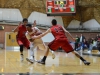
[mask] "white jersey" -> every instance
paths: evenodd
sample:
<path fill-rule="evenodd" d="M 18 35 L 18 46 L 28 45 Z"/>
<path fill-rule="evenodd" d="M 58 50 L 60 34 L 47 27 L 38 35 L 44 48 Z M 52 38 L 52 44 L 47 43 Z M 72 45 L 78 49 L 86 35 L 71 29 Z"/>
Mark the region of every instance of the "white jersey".
<path fill-rule="evenodd" d="M 35 34 L 41 32 L 37 27 L 33 27 L 32 29 L 34 30 L 28 34 L 32 35 L 30 34 Z"/>
<path fill-rule="evenodd" d="M 37 27 L 33 27 L 32 30 L 32 32 L 28 32 L 27 30 L 26 35 L 26 36 L 29 40 L 31 37 L 32 36 L 33 36 L 37 33 L 41 32 Z"/>
<path fill-rule="evenodd" d="M 31 41 L 31 46 L 34 45 L 35 47 L 39 47 L 39 49 L 44 50 L 45 49 L 45 45 L 41 38 L 40 39 L 36 39 L 33 41 L 33 45 Z M 31 39 L 32 36 L 36 36 L 34 35 L 40 32 L 41 32 L 37 27 L 33 27 L 32 30 L 33 28 L 32 32 L 28 32 L 27 30 L 26 35 L 27 39 Z"/>

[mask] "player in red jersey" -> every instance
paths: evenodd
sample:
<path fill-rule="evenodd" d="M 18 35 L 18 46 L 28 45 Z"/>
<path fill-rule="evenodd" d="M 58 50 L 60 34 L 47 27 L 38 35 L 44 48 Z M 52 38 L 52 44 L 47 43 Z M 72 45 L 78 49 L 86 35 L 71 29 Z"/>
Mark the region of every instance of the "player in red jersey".
<path fill-rule="evenodd" d="M 30 49 L 30 43 L 26 37 L 25 32 L 26 34 L 27 29 L 26 28 L 27 23 L 28 25 L 28 21 L 25 17 L 23 20 L 23 24 L 20 23 L 17 27 L 17 28 L 14 29 L 14 32 L 18 32 L 16 37 L 18 45 L 20 46 L 21 60 L 22 62 L 23 60 L 23 47 L 26 47 L 29 51 Z"/>
<path fill-rule="evenodd" d="M 57 21 L 54 19 L 53 18 L 52 23 L 53 26 L 45 32 L 37 36 L 31 37 L 33 39 L 37 39 L 42 37 L 48 33 L 50 33 L 50 31 L 55 38 L 51 43 L 49 43 L 47 50 L 42 60 L 38 61 L 38 63 L 45 64 L 45 62 L 49 52 L 49 48 L 54 51 L 55 51 L 60 47 L 67 53 L 71 52 L 77 56 L 79 59 L 80 57 L 80 61 L 81 59 L 85 65 L 89 65 L 91 63 L 89 62 L 88 62 L 75 51 L 74 50 L 70 44 L 69 43 L 66 37 L 65 33 L 67 33 L 73 40 L 74 42 L 75 40 L 69 32 L 63 27 L 59 25 L 57 25 Z"/>

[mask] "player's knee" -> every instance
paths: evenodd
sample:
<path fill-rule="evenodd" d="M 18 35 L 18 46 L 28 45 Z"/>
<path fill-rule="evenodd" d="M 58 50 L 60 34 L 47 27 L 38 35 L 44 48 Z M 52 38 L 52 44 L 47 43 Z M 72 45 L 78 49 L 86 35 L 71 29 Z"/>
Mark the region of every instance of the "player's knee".
<path fill-rule="evenodd" d="M 32 51 L 34 47 L 30 47 L 30 48 Z"/>
<path fill-rule="evenodd" d="M 30 47 L 26 48 L 29 49 L 30 49 Z"/>

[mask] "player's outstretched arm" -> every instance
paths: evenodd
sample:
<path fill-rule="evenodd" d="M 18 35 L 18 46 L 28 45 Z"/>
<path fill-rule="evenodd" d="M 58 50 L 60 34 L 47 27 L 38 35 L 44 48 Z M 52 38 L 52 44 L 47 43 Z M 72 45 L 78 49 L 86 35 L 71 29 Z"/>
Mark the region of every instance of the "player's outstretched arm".
<path fill-rule="evenodd" d="M 73 40 L 74 42 L 75 40 L 69 32 L 63 27 L 62 27 L 66 34 L 67 33 Z"/>
<path fill-rule="evenodd" d="M 33 24 L 33 27 L 36 27 L 36 19 Z"/>
<path fill-rule="evenodd" d="M 18 25 L 13 31 L 13 32 L 17 32 L 18 30 Z"/>
<path fill-rule="evenodd" d="M 37 27 L 34 27 L 36 31 L 35 34 L 37 36 L 41 34 L 42 34 L 42 30 L 41 32 Z"/>
<path fill-rule="evenodd" d="M 30 37 L 33 39 L 38 39 L 42 37 L 51 32 L 51 30 L 49 28 L 48 30 L 37 36 Z"/>
<path fill-rule="evenodd" d="M 20 22 L 18 26 L 13 30 L 13 32 L 17 32 L 19 27 L 19 25 L 23 24 Z"/>
<path fill-rule="evenodd" d="M 35 34 L 37 36 L 43 33 L 41 32 L 39 32 Z"/>

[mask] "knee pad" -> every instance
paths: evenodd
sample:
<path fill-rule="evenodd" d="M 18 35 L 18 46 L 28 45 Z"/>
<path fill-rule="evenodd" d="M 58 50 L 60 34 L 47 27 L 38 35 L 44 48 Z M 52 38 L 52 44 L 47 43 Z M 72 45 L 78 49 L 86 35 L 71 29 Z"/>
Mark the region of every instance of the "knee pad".
<path fill-rule="evenodd" d="M 22 53 L 23 49 L 23 45 L 20 45 L 20 50 Z"/>

